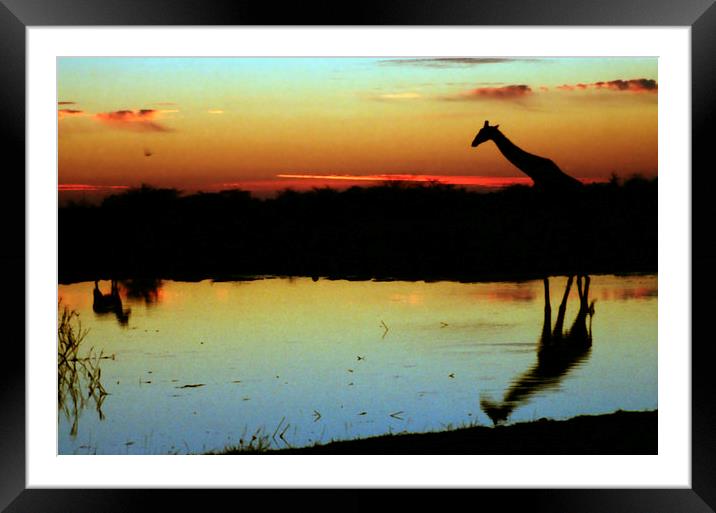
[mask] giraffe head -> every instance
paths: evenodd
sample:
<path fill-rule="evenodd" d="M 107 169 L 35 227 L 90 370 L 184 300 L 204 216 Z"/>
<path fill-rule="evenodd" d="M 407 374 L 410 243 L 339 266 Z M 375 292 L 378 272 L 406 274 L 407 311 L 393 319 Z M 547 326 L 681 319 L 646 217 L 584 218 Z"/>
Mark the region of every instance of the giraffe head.
<path fill-rule="evenodd" d="M 486 120 L 483 126 L 480 130 L 476 135 L 472 143 L 472 147 L 476 147 L 480 144 L 489 140 L 492 140 L 494 136 L 498 131 L 499 125 L 489 126 L 489 122 Z"/>

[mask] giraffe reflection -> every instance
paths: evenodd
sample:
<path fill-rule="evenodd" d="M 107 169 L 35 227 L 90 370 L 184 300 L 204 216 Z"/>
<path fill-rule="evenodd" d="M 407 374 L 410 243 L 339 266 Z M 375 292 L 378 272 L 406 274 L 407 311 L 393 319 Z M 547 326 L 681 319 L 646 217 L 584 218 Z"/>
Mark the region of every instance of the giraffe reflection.
<path fill-rule="evenodd" d="M 122 283 L 127 299 L 131 301 L 143 301 L 146 306 L 153 306 L 160 302 L 160 291 L 163 285 L 162 280 L 154 278 L 143 277 L 123 280 Z"/>
<path fill-rule="evenodd" d="M 99 315 L 113 313 L 120 325 L 127 326 L 131 309 L 124 309 L 121 297 L 120 296 L 118 284 L 116 280 L 111 280 L 111 288 L 109 294 L 103 294 L 99 287 L 99 282 L 95 279 L 95 286 L 93 292 L 93 311 Z"/>
<path fill-rule="evenodd" d="M 574 280 L 574 275 L 568 278 L 553 330 L 551 326 L 551 310 L 548 278 L 544 279 L 545 306 L 543 327 L 537 350 L 537 362 L 527 371 L 515 378 L 499 403 L 482 396 L 480 402 L 482 410 L 488 415 L 494 424 L 505 422 L 516 408 L 528 402 L 533 395 L 539 392 L 558 387 L 562 379 L 568 374 L 570 370 L 588 358 L 591 352 L 592 336 L 591 326 L 594 313 L 594 300 L 589 304 L 589 292 L 590 280 L 589 276 L 578 276 L 576 280 L 579 300 L 579 309 L 575 319 L 570 328 L 564 332 L 564 321 L 568 299 Z"/>

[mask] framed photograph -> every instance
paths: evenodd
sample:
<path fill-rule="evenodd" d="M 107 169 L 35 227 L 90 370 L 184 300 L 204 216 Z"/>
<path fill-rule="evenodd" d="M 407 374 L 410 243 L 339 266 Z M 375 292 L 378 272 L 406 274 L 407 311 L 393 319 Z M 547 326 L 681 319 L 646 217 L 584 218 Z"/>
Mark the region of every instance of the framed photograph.
<path fill-rule="evenodd" d="M 2 4 L 6 139 L 25 173 L 8 173 L 8 190 L 25 190 L 3 205 L 7 220 L 24 210 L 25 224 L 9 224 L 3 260 L 9 271 L 12 290 L 24 290 L 24 348 L 10 347 L 8 380 L 0 503 L 10 511 L 141 511 L 151 496 L 186 509 L 202 508 L 213 492 L 266 497 L 277 489 L 331 489 L 328 501 L 383 501 L 372 489 L 456 489 L 516 510 L 714 511 L 714 410 L 707 364 L 713 350 L 697 330 L 710 302 L 696 299 L 710 283 L 710 252 L 693 243 L 693 230 L 714 215 L 705 174 L 691 171 L 707 165 L 716 9 L 709 0 L 647 7 L 636 1 L 557 6 L 552 2 L 452 2 L 438 9 L 421 3 L 362 4 L 349 19 L 326 7 L 294 6 L 284 10 L 219 2 L 148 3 L 138 10 L 125 2 L 36 1 Z M 288 505 L 315 500 L 296 490 L 281 495 Z M 11 319 L 19 319 L 22 300 L 4 298 Z"/>

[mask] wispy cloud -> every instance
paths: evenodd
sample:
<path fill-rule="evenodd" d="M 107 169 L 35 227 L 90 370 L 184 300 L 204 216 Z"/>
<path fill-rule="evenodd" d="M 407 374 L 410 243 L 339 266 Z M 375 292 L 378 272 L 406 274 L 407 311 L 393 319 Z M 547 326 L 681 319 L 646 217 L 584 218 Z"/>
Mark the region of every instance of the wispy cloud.
<path fill-rule="evenodd" d="M 364 175 L 342 174 L 277 174 L 277 178 L 292 180 L 334 181 L 348 183 L 379 182 L 402 182 L 425 183 L 437 183 L 447 185 L 458 185 L 495 188 L 517 185 L 528 185 L 532 183 L 531 179 L 524 176 L 516 177 L 468 175 L 437 175 L 415 174 L 376 174 Z M 585 183 L 597 183 L 601 179 L 585 178 L 579 180 Z"/>
<path fill-rule="evenodd" d="M 139 110 L 121 110 L 103 113 L 98 113 L 94 115 L 95 119 L 102 123 L 115 128 L 145 132 L 167 132 L 173 130 L 157 122 L 156 119 L 160 112 L 155 109 L 141 109 Z"/>
<path fill-rule="evenodd" d="M 393 93 L 387 93 L 372 95 L 368 97 L 373 100 L 384 101 L 391 101 L 412 100 L 424 98 L 422 94 L 415 92 L 397 92 Z"/>
<path fill-rule="evenodd" d="M 62 192 L 75 191 L 86 191 L 90 192 L 92 191 L 115 190 L 122 190 L 130 188 L 126 185 L 105 185 L 83 184 L 58 184 L 58 190 Z"/>
<path fill-rule="evenodd" d="M 69 117 L 77 116 L 81 116 L 85 115 L 84 111 L 75 109 L 59 109 L 58 112 L 58 119 L 63 119 Z"/>
<path fill-rule="evenodd" d="M 566 84 L 560 85 L 555 87 L 555 89 L 562 91 L 567 91 L 584 90 L 590 87 L 589 86 L 588 84 L 581 83 L 577 83 L 579 84 Z"/>
<path fill-rule="evenodd" d="M 387 59 L 379 61 L 381 64 L 390 65 L 404 65 L 430 67 L 434 68 L 463 67 L 511 62 L 521 62 L 532 61 L 535 59 L 495 57 L 440 57 L 438 58 L 405 58 Z"/>
<path fill-rule="evenodd" d="M 220 109 L 210 109 L 206 111 L 208 112 L 206 113 L 213 114 L 224 114 L 224 110 Z"/>
<path fill-rule="evenodd" d="M 498 87 L 481 87 L 466 91 L 449 96 L 443 97 L 443 99 L 453 101 L 497 100 L 510 100 L 523 99 L 533 94 L 532 89 L 528 85 L 521 84 L 519 85 L 510 85 Z"/>
<path fill-rule="evenodd" d="M 369 175 L 335 174 L 278 174 L 277 178 L 286 179 L 317 180 L 352 182 L 403 182 L 426 183 L 436 183 L 458 185 L 466 185 L 488 187 L 502 187 L 517 184 L 530 184 L 531 180 L 526 177 L 505 177 L 462 175 L 433 175 L 411 174 L 373 174 Z"/>
<path fill-rule="evenodd" d="M 77 102 L 71 101 L 58 101 L 58 105 L 75 105 L 76 103 Z"/>

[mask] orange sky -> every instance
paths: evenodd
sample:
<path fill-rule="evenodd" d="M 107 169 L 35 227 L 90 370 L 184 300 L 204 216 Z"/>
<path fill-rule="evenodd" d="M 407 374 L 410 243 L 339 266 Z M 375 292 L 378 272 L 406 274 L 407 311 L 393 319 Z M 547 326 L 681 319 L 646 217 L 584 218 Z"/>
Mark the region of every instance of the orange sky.
<path fill-rule="evenodd" d="M 58 62 L 59 185 L 61 191 L 93 190 L 112 191 L 145 183 L 190 191 L 238 187 L 262 192 L 329 184 L 336 187 L 390 179 L 433 179 L 465 185 L 525 182 L 525 176 L 504 159 L 492 142 L 471 149 L 470 142 L 486 118 L 525 151 L 553 159 L 563 170 L 580 179 L 603 180 L 612 174 L 657 176 L 657 60 L 653 58 L 575 58 L 545 59 L 461 58 L 457 59 L 293 58 L 61 58 Z"/>

